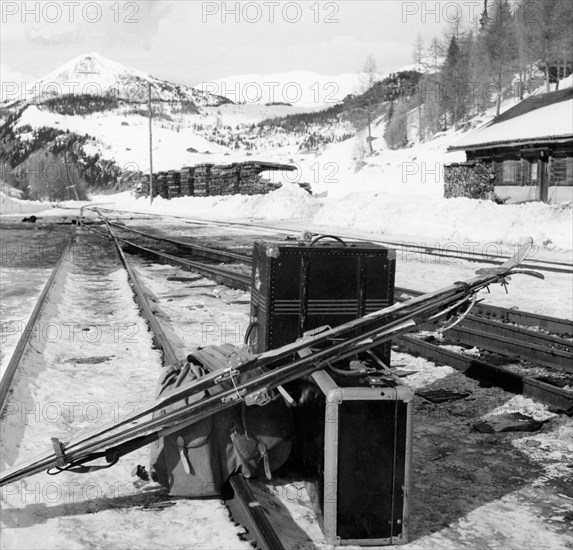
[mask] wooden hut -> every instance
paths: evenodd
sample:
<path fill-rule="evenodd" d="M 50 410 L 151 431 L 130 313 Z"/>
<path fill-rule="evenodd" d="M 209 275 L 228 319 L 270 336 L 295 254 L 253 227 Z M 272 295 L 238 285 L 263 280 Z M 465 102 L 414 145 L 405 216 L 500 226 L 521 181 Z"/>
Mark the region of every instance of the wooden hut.
<path fill-rule="evenodd" d="M 468 134 L 447 150 L 452 151 L 465 151 L 467 162 L 447 165 L 445 169 L 445 196 L 476 196 L 476 189 L 484 196 L 489 190 L 501 197 L 509 197 L 507 202 L 518 202 L 534 200 L 556 203 L 573 201 L 573 87 L 563 90 L 530 96 L 480 128 Z"/>

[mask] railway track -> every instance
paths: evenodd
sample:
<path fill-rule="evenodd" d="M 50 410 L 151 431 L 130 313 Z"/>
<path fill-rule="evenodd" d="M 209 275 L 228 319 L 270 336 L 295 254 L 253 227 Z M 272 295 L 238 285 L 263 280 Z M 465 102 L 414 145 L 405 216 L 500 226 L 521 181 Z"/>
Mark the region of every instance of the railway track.
<path fill-rule="evenodd" d="M 558 409 L 567 410 L 573 406 L 573 392 L 559 386 L 570 386 L 573 369 L 573 321 L 488 305 L 478 304 L 474 309 L 460 324 L 446 332 L 443 344 L 457 344 L 478 348 L 503 356 L 510 362 L 522 361 L 547 368 L 543 376 L 536 375 L 540 380 L 528 376 L 527 366 L 510 368 L 469 357 L 463 353 L 445 349 L 435 343 L 425 342 L 419 338 L 407 337 L 399 339 L 399 345 L 411 353 L 438 362 L 450 364 L 463 372 L 516 393 L 523 393 Z M 249 255 L 226 250 L 209 243 L 167 238 L 149 233 L 114 222 L 109 222 L 116 232 L 124 235 L 118 237 L 130 251 L 192 271 L 215 277 L 220 282 L 234 288 L 250 291 L 250 275 L 245 271 L 232 270 L 230 266 L 239 264 L 250 266 L 252 261 Z M 396 287 L 395 296 L 398 302 L 423 294 L 419 291 Z M 155 242 L 155 247 L 144 246 L 140 240 Z M 211 265 L 217 261 L 227 267 Z M 428 324 L 427 329 L 433 331 L 436 327 Z M 103 220 L 107 218 L 100 212 Z M 125 234 L 132 234 L 128 239 Z"/>
<path fill-rule="evenodd" d="M 233 475 L 229 481 L 224 500 L 231 513 L 234 520 L 246 529 L 248 539 L 260 550 L 284 550 L 284 548 L 252 490 L 249 481 L 241 475 Z M 174 364 L 179 360 L 173 346 L 167 337 L 160 324 L 147 297 L 137 272 L 123 251 L 120 240 L 116 237 L 109 222 L 105 220 L 106 226 L 114 242 L 122 263 L 128 273 L 137 302 L 152 331 L 155 345 L 163 351 L 165 365 Z M 207 274 L 217 277 L 217 272 L 208 267 Z M 124 241 L 127 246 L 133 248 L 134 244 Z M 173 258 L 168 255 L 162 255 L 163 259 Z M 227 280 L 226 276 L 221 279 Z M 188 264 L 183 264 L 186 268 Z"/>
<path fill-rule="evenodd" d="M 220 263 L 234 264 L 248 268 L 250 264 L 250 257 L 208 246 L 152 236 L 140 231 L 136 232 L 119 224 L 108 223 L 106 224 L 109 234 L 93 226 L 85 228 L 109 238 L 110 234 L 131 280 L 132 286 L 143 314 L 150 324 L 157 347 L 162 348 L 166 363 L 175 362 L 176 354 L 155 316 L 137 273 L 123 249 L 170 263 L 191 271 L 197 271 L 243 290 L 248 290 L 250 278 L 245 271 L 221 267 Z M 573 393 L 568 391 L 481 361 L 475 360 L 448 350 L 436 350 L 432 344 L 412 337 L 402 337 L 400 344 L 405 349 L 410 344 L 409 352 L 428 357 L 430 353 L 442 353 L 433 360 L 446 363 L 466 374 L 499 386 L 508 391 L 523 394 L 562 410 L 568 410 L 573 405 Z M 247 481 L 239 477 L 231 479 L 230 496 L 225 500 L 234 517 L 246 527 L 250 538 L 258 547 L 271 550 L 283 548 L 281 543 Z M 522 326 L 536 327 L 555 333 L 570 334 L 571 322 L 528 313 L 489 306 L 477 305 L 475 314 L 476 318 L 509 326 L 520 325 L 518 332 L 532 338 L 536 333 L 530 334 L 521 331 Z M 163 244 L 171 253 L 146 246 L 118 234 L 128 230 L 139 239 L 150 239 Z M 406 299 L 421 293 L 412 290 L 397 288 L 396 293 L 399 298 Z M 555 335 L 541 333 L 543 339 L 554 344 L 562 343 Z M 57 276 L 59 263 L 52 273 L 52 283 Z M 22 356 L 20 351 L 20 358 L 14 359 L 16 367 Z M 45 295 L 49 292 L 50 286 L 46 284 Z"/>
<path fill-rule="evenodd" d="M 49 293 L 60 271 L 65 258 L 69 255 L 75 239 L 75 226 L 74 226 L 67 243 L 63 248 L 61 253 L 46 282 L 27 323 L 25 331 L 23 330 L 8 364 L 4 372 L 0 381 L 0 414 L 1 414 L 24 353 L 36 329 L 34 329 L 46 302 Z"/>
<path fill-rule="evenodd" d="M 260 550 L 285 550 L 254 494 L 248 481 L 241 476 L 234 476 L 229 482 L 223 499 L 234 520 L 246 530 L 244 537 Z M 71 257 L 70 250 L 76 239 L 76 226 L 74 226 L 69 240 L 51 273 L 38 300 L 25 330 L 21 336 L 0 383 L 0 410 L 11 415 L 16 404 L 8 401 L 19 373 L 22 369 L 22 363 L 27 351 L 31 351 L 32 337 L 36 323 L 40 323 L 40 317 L 53 289 L 59 282 L 60 287 L 65 284 L 61 279 L 63 263 Z M 115 236 L 108 225 L 109 233 L 101 231 L 97 228 L 89 226 L 79 229 L 79 233 L 88 232 L 96 236 L 106 237 L 105 242 L 111 241 L 127 274 L 137 303 L 144 318 L 150 327 L 155 347 L 161 350 L 164 364 L 175 364 L 180 358 L 164 331 L 155 313 L 136 270 L 124 252 L 119 240 Z M 56 403 L 52 402 L 50 406 L 54 407 Z M 10 429 L 6 425 L 3 430 Z"/>
<path fill-rule="evenodd" d="M 415 254 L 423 256 L 431 256 L 448 259 L 480 263 L 487 263 L 495 265 L 500 265 L 509 259 L 510 255 L 481 252 L 474 250 L 465 250 L 455 243 L 450 247 L 443 247 L 400 241 L 371 238 L 360 238 L 346 235 L 340 231 L 336 233 L 341 237 L 359 241 L 366 241 L 391 247 L 402 253 Z M 154 216 L 162 218 L 171 218 L 187 224 L 199 226 L 216 225 L 224 227 L 233 227 L 266 232 L 271 231 L 276 232 L 280 231 L 296 235 L 296 231 L 291 228 L 276 226 L 266 226 L 262 224 L 203 219 L 191 219 L 180 216 L 153 214 L 148 213 L 144 216 Z M 573 274 L 573 263 L 547 260 L 536 260 L 531 258 L 522 263 L 523 267 L 542 271 L 558 273 Z M 140 213 L 130 211 L 93 207 L 103 211 L 120 214 L 143 215 Z"/>
<path fill-rule="evenodd" d="M 478 304 L 466 321 L 448 333 L 449 338 L 465 344 L 475 346 L 501 354 L 520 357 L 548 367 L 573 373 L 573 355 L 572 351 L 573 321 L 555 318 L 517 310 Z M 175 265 L 191 269 L 196 269 L 208 275 L 212 272 L 225 279 L 225 283 L 243 290 L 249 290 L 250 278 L 246 273 L 237 274 L 223 267 L 216 268 L 206 265 L 197 265 L 197 260 L 202 257 L 222 263 L 239 262 L 250 267 L 252 258 L 246 254 L 239 254 L 205 244 L 166 238 L 151 234 L 113 222 L 111 225 L 119 231 L 129 232 L 141 238 L 171 247 L 171 254 L 163 250 L 154 249 L 124 238 L 126 243 L 136 251 L 157 256 Z M 399 287 L 395 288 L 396 299 L 400 301 L 423 294 L 419 291 Z"/>

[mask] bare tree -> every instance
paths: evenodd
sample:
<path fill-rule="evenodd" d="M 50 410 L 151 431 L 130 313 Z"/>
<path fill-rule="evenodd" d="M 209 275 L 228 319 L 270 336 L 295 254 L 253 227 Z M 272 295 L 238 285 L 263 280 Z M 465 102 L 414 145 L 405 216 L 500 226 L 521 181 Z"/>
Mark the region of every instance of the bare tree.
<path fill-rule="evenodd" d="M 417 68 L 418 72 L 423 73 L 424 71 L 424 47 L 421 35 L 418 35 L 414 45 L 413 58 Z M 417 97 L 417 104 L 418 126 L 418 137 L 420 142 L 423 141 L 425 134 L 425 129 L 422 114 L 422 94 L 419 86 Z"/>
<path fill-rule="evenodd" d="M 373 118 L 373 111 L 371 99 L 367 98 L 367 103 L 363 110 L 363 116 L 359 113 L 354 117 L 358 124 L 358 128 L 359 130 L 365 127 L 367 130 L 367 136 L 366 138 L 370 154 L 374 152 L 372 144 L 373 139 L 371 130 Z M 377 80 L 377 64 L 372 54 L 370 54 L 367 59 L 364 66 L 364 73 L 362 79 L 361 91 L 363 94 L 371 90 Z"/>

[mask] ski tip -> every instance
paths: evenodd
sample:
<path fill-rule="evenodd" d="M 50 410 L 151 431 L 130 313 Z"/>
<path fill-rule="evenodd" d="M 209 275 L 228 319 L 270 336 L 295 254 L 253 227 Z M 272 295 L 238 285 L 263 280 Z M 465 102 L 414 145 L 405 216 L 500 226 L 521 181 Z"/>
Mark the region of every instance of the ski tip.
<path fill-rule="evenodd" d="M 532 250 L 534 246 L 534 242 L 532 237 L 528 237 L 522 245 L 521 244 L 522 254 L 523 258 L 527 258 Z"/>

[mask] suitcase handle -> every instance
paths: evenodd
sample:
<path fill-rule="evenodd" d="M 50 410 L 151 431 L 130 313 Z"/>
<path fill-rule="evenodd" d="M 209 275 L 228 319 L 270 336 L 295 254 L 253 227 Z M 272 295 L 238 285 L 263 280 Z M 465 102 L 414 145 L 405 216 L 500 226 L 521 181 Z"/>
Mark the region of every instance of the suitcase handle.
<path fill-rule="evenodd" d="M 320 240 L 323 239 L 328 238 L 333 239 L 337 241 L 347 248 L 348 245 L 341 238 L 333 235 L 320 235 L 311 240 L 310 245 L 311 246 L 312 246 Z"/>

